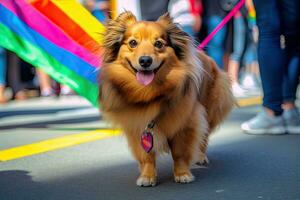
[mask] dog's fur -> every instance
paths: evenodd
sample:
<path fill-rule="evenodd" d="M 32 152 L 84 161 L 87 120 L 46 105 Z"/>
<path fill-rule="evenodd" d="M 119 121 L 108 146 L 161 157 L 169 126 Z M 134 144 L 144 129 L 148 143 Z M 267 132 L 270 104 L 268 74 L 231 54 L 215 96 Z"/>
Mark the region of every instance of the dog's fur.
<path fill-rule="evenodd" d="M 175 181 L 182 183 L 191 182 L 194 178 L 189 168 L 193 161 L 203 163 L 208 161 L 205 154 L 210 133 L 219 125 L 234 105 L 234 100 L 227 75 L 219 70 L 214 61 L 203 53 L 199 53 L 193 45 L 190 37 L 173 23 L 168 14 L 163 15 L 155 22 L 137 21 L 134 15 L 130 12 L 124 12 L 114 20 L 110 20 L 107 24 L 103 43 L 104 49 L 103 64 L 100 75 L 100 91 L 99 100 L 103 116 L 108 120 L 122 129 L 125 134 L 132 152 L 139 164 L 141 174 L 136 183 L 141 186 L 150 186 L 156 184 L 156 171 L 155 156 L 163 152 L 171 152 L 174 162 L 174 173 Z M 155 74 L 154 80 L 146 87 L 137 81 L 136 72 L 141 69 L 137 59 L 146 55 L 151 56 L 153 60 L 153 67 Z M 150 153 L 146 153 L 141 146 L 141 134 L 151 120 L 155 120 L 154 135 L 154 147 Z M 158 48 L 153 45 L 159 39 L 163 44 L 163 48 Z M 131 47 L 129 43 L 134 38 L 138 43 L 136 47 Z"/>

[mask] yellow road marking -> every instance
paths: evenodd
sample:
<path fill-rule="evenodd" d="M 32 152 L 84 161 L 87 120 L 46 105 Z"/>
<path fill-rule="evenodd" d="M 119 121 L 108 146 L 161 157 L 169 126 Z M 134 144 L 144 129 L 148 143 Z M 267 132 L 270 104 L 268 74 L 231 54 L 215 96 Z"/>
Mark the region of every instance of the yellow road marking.
<path fill-rule="evenodd" d="M 57 138 L 47 140 L 35 143 L 3 150 L 0 151 L 0 162 L 3 161 L 7 161 L 16 159 L 37 154 L 43 153 L 45 152 L 72 146 L 97 140 L 120 135 L 122 131 L 118 130 L 95 130 L 97 131 L 93 131 L 76 134 L 69 135 Z"/>
<path fill-rule="evenodd" d="M 252 97 L 243 99 L 239 99 L 238 101 L 238 105 L 241 107 L 251 106 L 256 105 L 262 104 L 262 97 L 260 96 L 255 96 L 257 97 Z"/>

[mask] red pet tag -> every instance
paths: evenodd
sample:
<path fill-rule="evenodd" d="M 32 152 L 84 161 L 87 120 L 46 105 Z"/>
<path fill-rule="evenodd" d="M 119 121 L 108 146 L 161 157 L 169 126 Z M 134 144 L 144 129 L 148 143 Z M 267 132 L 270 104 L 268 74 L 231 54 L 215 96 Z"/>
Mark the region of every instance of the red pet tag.
<path fill-rule="evenodd" d="M 147 153 L 148 153 L 152 150 L 153 146 L 153 131 L 152 131 L 155 125 L 155 123 L 153 119 L 150 123 L 148 123 L 146 127 L 141 136 L 141 145 L 145 151 Z"/>
<path fill-rule="evenodd" d="M 152 132 L 151 132 L 148 130 L 144 130 L 141 136 L 141 144 L 143 148 L 145 151 L 145 152 L 149 153 L 152 150 L 153 146 L 153 136 Z"/>

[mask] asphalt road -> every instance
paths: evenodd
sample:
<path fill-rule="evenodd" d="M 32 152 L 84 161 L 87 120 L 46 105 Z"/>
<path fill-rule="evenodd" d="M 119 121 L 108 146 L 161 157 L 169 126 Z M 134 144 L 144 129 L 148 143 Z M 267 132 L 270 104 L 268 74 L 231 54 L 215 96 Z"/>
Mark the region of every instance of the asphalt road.
<path fill-rule="evenodd" d="M 147 199 L 166 200 L 185 199 L 222 200 L 253 200 L 257 199 L 272 200 L 300 200 L 300 135 L 264 136 L 254 136 L 243 134 L 238 127 L 240 123 L 253 116 L 259 109 L 258 105 L 235 109 L 227 120 L 211 138 L 208 153 L 210 164 L 206 167 L 194 167 L 192 171 L 197 180 L 190 184 L 178 184 L 173 181 L 172 170 L 172 162 L 169 154 L 158 158 L 158 186 L 150 188 L 140 188 L 135 185 L 135 181 L 138 175 L 138 169 L 136 163 L 128 151 L 126 142 L 123 136 L 115 136 L 51 150 L 41 153 L 0 162 L 0 200 L 120 200 Z M 85 132 L 106 128 L 107 124 L 100 120 L 101 117 L 96 109 L 90 107 L 88 103 L 81 99 L 72 98 L 60 100 L 38 99 L 17 103 L 13 103 L 0 107 L 0 152 L 19 146 L 46 141 L 56 138 L 70 136 Z"/>

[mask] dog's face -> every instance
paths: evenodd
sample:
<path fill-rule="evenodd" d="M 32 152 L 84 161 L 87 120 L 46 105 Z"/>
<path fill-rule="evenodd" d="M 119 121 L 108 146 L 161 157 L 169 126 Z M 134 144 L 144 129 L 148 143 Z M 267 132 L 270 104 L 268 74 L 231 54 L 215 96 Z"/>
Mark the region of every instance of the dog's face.
<path fill-rule="evenodd" d="M 147 85 L 151 83 L 159 69 L 162 67 L 167 57 L 169 57 L 170 52 L 166 46 L 167 44 L 167 37 L 166 33 L 161 25 L 157 23 L 151 22 L 139 22 L 129 28 L 126 32 L 124 38 L 124 45 L 121 46 L 120 52 L 122 56 L 128 63 L 131 68 L 130 70 L 136 74 L 137 81 L 143 85 Z"/>
<path fill-rule="evenodd" d="M 161 78 L 171 69 L 162 69 L 165 68 L 170 68 L 172 62 L 185 59 L 190 43 L 190 37 L 173 23 L 168 14 L 161 17 L 155 22 L 138 22 L 131 12 L 124 12 L 115 20 L 109 21 L 106 27 L 107 31 L 104 38 L 104 45 L 105 49 L 104 62 L 110 63 L 113 62 L 120 62 L 129 72 L 135 76 L 137 81 L 142 85 L 147 86 L 156 78 Z"/>

